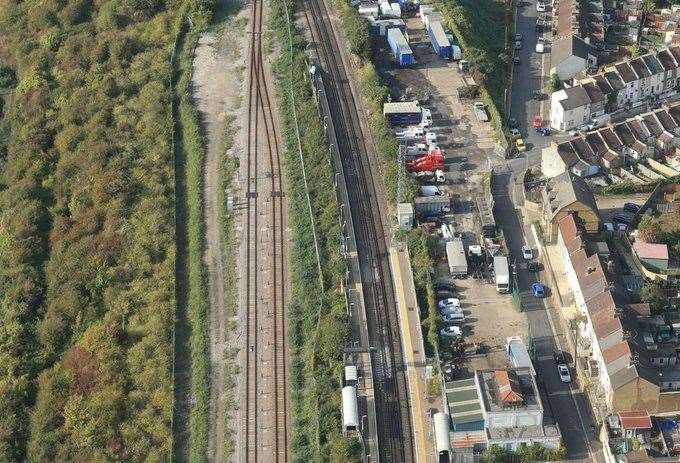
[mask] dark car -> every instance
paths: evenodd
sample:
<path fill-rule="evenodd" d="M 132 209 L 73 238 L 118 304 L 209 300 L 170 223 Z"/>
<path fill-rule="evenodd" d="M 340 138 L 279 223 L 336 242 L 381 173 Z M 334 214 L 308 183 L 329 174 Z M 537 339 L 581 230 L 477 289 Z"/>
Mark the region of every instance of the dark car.
<path fill-rule="evenodd" d="M 528 267 L 527 267 L 529 272 L 538 272 L 540 269 L 540 264 L 536 262 L 532 261 L 528 263 Z"/>
<path fill-rule="evenodd" d="M 613 221 L 619 223 L 626 224 L 626 225 L 630 224 L 630 218 L 626 216 L 621 214 L 618 214 L 613 216 Z"/>
<path fill-rule="evenodd" d="M 555 363 L 562 364 L 567 364 L 566 359 L 563 351 L 554 351 L 553 356 Z"/>
<path fill-rule="evenodd" d="M 435 290 L 438 291 L 447 291 L 452 293 L 456 293 L 456 288 L 454 284 L 450 283 L 439 282 L 435 284 Z"/>
<path fill-rule="evenodd" d="M 532 96 L 534 100 L 540 101 L 544 99 L 544 93 L 538 90 L 536 90 L 532 92 Z"/>
<path fill-rule="evenodd" d="M 625 203 L 623 207 L 623 210 L 627 212 L 635 214 L 636 213 L 640 210 L 640 206 L 634 203 Z"/>

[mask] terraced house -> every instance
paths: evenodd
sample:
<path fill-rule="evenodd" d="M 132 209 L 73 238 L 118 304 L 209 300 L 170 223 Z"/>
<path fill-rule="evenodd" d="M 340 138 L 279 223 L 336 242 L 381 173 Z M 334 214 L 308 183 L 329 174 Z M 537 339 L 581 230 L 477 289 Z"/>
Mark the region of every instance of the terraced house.
<path fill-rule="evenodd" d="M 645 103 L 667 97 L 677 93 L 680 82 L 680 47 L 673 46 L 660 51 L 606 66 L 600 73 L 589 77 L 582 73 L 575 77 L 571 86 L 553 93 L 551 97 L 551 127 L 556 130 L 566 131 L 582 127 L 594 121 L 605 120 L 601 116 L 621 109 L 635 107 Z M 603 102 L 601 106 L 594 104 L 592 87 L 598 90 L 595 99 Z"/>

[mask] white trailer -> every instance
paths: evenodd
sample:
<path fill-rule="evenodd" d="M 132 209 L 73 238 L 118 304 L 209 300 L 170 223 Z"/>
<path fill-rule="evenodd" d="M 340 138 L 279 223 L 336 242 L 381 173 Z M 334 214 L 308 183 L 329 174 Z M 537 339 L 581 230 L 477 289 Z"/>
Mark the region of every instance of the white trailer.
<path fill-rule="evenodd" d="M 460 238 L 455 238 L 446 243 L 446 252 L 449 266 L 450 274 L 455 277 L 463 277 L 467 275 L 468 269 L 466 255 L 462 239 Z"/>
<path fill-rule="evenodd" d="M 345 386 L 342 390 L 342 409 L 343 431 L 343 435 L 345 435 L 359 431 L 359 425 L 358 408 L 356 388 L 353 386 Z"/>
<path fill-rule="evenodd" d="M 506 338 L 506 353 L 509 364 L 514 368 L 529 368 L 535 375 L 534 367 L 527 349 L 522 339 L 518 336 L 514 336 Z"/>
<path fill-rule="evenodd" d="M 495 279 L 496 287 L 498 293 L 504 294 L 509 292 L 510 284 L 509 270 L 507 257 L 498 255 L 494 257 L 493 262 Z"/>
<path fill-rule="evenodd" d="M 441 463 L 449 463 L 450 461 L 451 447 L 449 433 L 449 415 L 443 412 L 434 413 L 433 421 L 434 425 L 435 443 L 437 454 L 437 461 Z"/>

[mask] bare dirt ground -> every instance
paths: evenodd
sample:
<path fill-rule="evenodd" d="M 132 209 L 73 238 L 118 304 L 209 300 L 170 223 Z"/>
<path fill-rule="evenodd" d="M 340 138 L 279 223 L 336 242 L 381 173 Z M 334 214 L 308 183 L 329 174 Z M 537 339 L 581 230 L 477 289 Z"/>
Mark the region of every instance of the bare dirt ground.
<path fill-rule="evenodd" d="M 205 249 L 204 260 L 208 282 L 211 385 L 210 409 L 209 460 L 215 462 L 225 462 L 224 454 L 226 429 L 225 382 L 228 371 L 226 355 L 227 349 L 238 346 L 242 335 L 239 323 L 234 323 L 234 318 L 240 318 L 233 308 L 232 302 L 236 288 L 225 288 L 226 275 L 224 265 L 224 256 L 219 189 L 221 184 L 220 165 L 224 159 L 224 137 L 228 116 L 234 116 L 231 129 L 235 131 L 233 147 L 228 154 L 232 156 L 239 156 L 243 138 L 240 127 L 236 126 L 243 111 L 243 81 L 246 51 L 246 31 L 249 10 L 243 7 L 237 15 L 232 15 L 201 37 L 195 52 L 193 77 L 192 81 L 195 103 L 202 116 L 206 146 L 206 156 L 204 168 L 204 203 Z M 239 442 L 238 426 L 234 425 L 231 430 L 234 434 L 235 442 Z M 234 9 L 234 3 L 222 0 L 224 9 Z M 237 177 L 233 182 L 234 190 L 238 190 L 239 182 Z M 238 423 L 239 419 L 233 418 L 232 423 Z M 236 390 L 240 386 L 236 379 Z M 237 396 L 237 390 L 232 393 Z"/>

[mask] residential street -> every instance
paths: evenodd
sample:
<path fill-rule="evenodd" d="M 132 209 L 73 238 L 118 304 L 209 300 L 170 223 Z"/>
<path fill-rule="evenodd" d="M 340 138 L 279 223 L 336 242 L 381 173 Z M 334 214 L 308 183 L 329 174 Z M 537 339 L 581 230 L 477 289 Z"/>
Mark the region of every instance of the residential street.
<path fill-rule="evenodd" d="M 538 16 L 534 1 L 529 1 L 516 9 L 516 32 L 522 36 L 522 49 L 515 51 L 521 60 L 520 64 L 514 66 L 511 99 L 511 108 L 509 117 L 517 120 L 521 132 L 527 145 L 526 157 L 530 166 L 539 165 L 541 149 L 549 145 L 552 137 L 544 137 L 538 134 L 532 126 L 532 119 L 535 115 L 543 113 L 545 117 L 549 111 L 549 95 L 545 94 L 545 85 L 549 71 L 549 44 L 546 48 L 546 53 L 541 54 L 534 52 L 538 37 L 544 35 L 535 31 L 536 20 Z M 544 100 L 540 101 L 533 99 L 534 90 L 544 92 Z M 548 38 L 550 34 L 546 33 L 544 37 Z M 520 159 L 512 160 L 516 163 Z"/>
<path fill-rule="evenodd" d="M 554 417 L 559 424 L 563 439 L 568 451 L 569 461 L 602 461 L 600 446 L 591 428 L 591 421 L 586 397 L 571 386 L 560 381 L 552 354 L 556 350 L 561 350 L 566 343 L 558 319 L 559 314 L 550 306 L 548 298 L 536 299 L 531 294 L 529 288 L 532 283 L 539 281 L 545 284 L 547 279 L 543 275 L 543 271 L 537 274 L 529 273 L 522 258 L 521 248 L 525 243 L 531 245 L 536 256 L 536 246 L 529 230 L 529 224 L 523 224 L 513 204 L 511 189 L 515 187 L 512 173 L 506 172 L 495 176 L 493 191 L 495 202 L 495 215 L 498 225 L 503 229 L 511 256 L 511 261 L 517 258 L 517 282 L 520 290 L 523 310 L 527 315 L 530 335 L 535 353 L 535 364 L 546 412 Z"/>

